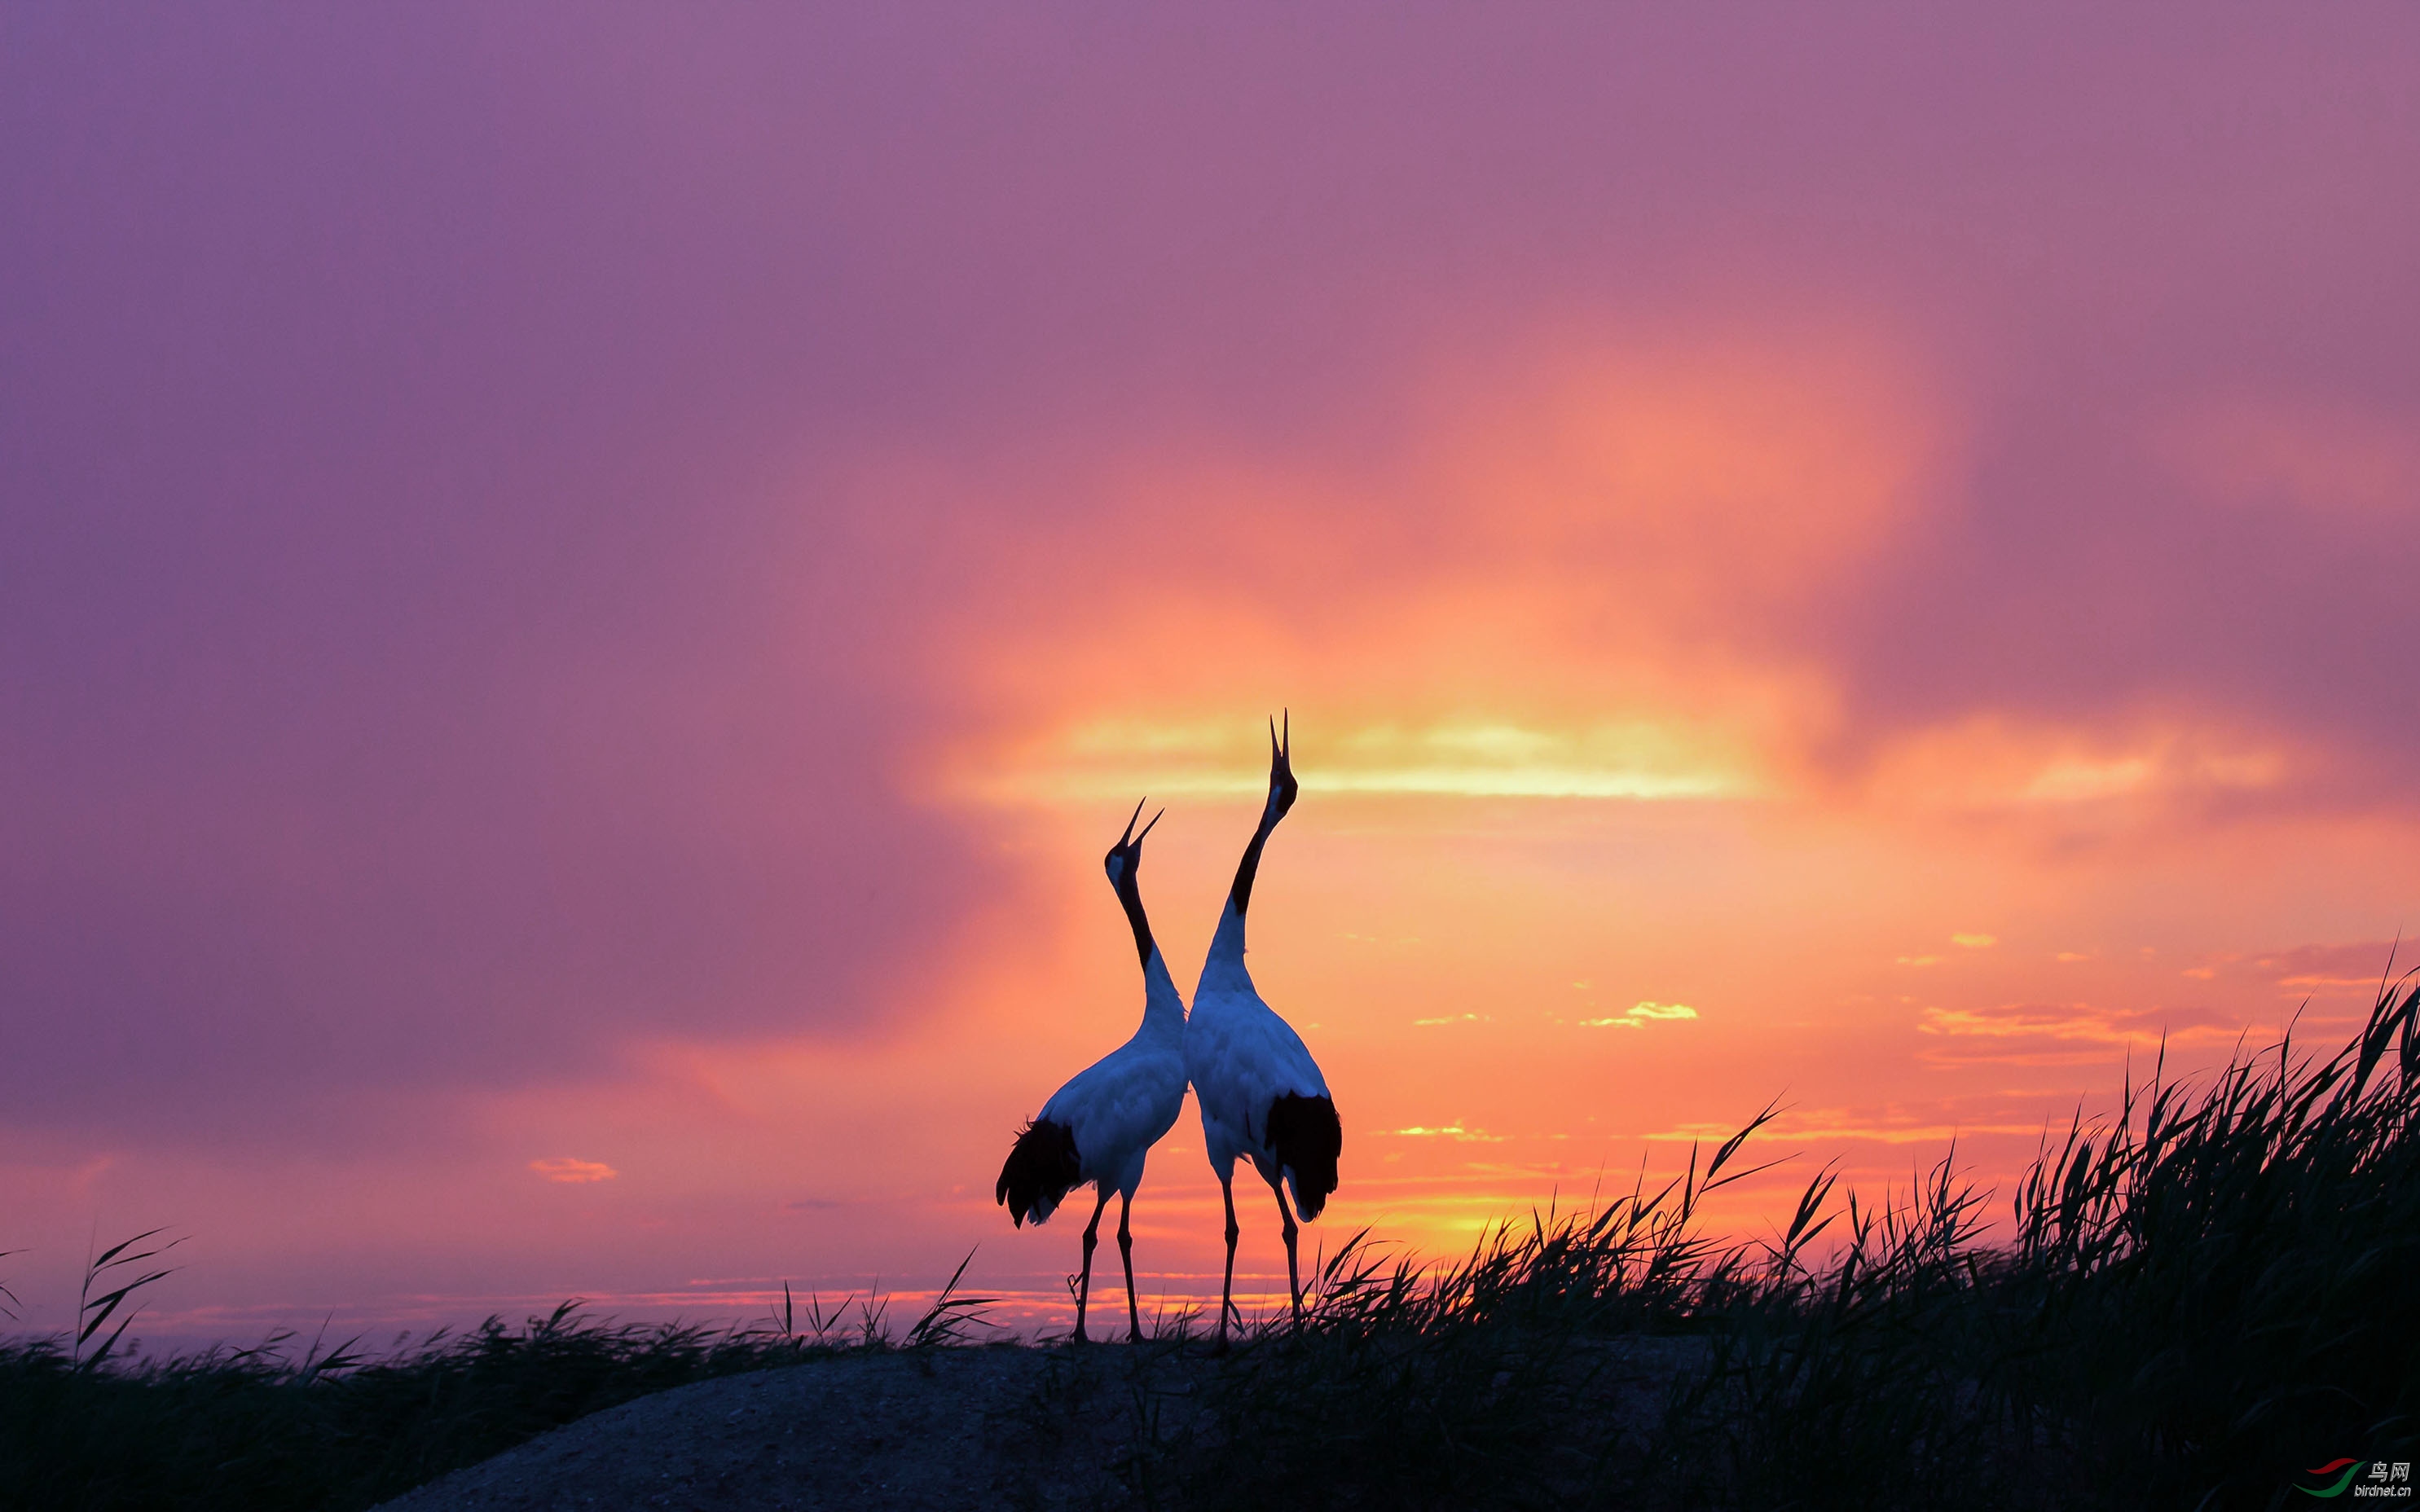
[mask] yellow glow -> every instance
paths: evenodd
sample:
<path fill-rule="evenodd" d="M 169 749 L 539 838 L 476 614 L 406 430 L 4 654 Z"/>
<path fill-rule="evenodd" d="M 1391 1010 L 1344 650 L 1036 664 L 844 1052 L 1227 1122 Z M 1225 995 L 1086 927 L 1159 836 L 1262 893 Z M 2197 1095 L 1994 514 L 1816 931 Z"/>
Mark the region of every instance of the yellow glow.
<path fill-rule="evenodd" d="M 1663 1004 L 1651 1001 L 1641 1001 L 1636 1004 L 1621 1016 L 1580 1020 L 1580 1026 L 1587 1027 L 1618 1027 L 1636 1028 L 1646 1023 L 1665 1021 L 1694 1020 L 1699 1016 L 1693 1007 L 1681 1004 Z"/>
<path fill-rule="evenodd" d="M 1437 1138 L 1445 1138 L 1459 1142 L 1502 1143 L 1505 1136 L 1492 1134 L 1482 1130 L 1469 1130 L 1457 1123 L 1435 1128 L 1416 1126 L 1383 1132 L 1382 1136 Z"/>
<path fill-rule="evenodd" d="M 1743 760 L 1720 749 L 1716 737 L 1675 723 L 1640 720 L 1544 729 L 1497 720 L 1409 727 L 1391 723 L 1318 732 L 1310 747 L 1297 747 L 1296 776 L 1327 793 L 1639 800 L 1707 799 L 1750 795 L 1758 789 Z M 1258 796 L 1266 791 L 1266 746 L 1237 721 L 1099 718 L 1030 743 L 997 767 L 963 778 L 957 787 L 967 795 L 992 805 L 1090 803 L 1146 793 L 1168 797 Z"/>
<path fill-rule="evenodd" d="M 1636 1019 L 1655 1020 L 1677 1020 L 1695 1019 L 1699 1016 L 1694 1007 L 1679 1004 L 1661 1004 L 1642 1000 L 1628 1011 L 1629 1016 Z"/>

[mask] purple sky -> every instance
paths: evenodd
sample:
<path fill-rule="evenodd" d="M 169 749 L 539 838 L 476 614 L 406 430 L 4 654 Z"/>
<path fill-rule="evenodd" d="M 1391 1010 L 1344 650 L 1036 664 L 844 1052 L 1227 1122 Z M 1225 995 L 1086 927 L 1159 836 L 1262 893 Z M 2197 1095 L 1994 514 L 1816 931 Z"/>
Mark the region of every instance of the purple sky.
<path fill-rule="evenodd" d="M 1308 675 L 1487 569 L 1511 595 L 1564 594 L 1574 668 L 1635 644 L 1632 608 L 1669 587 L 1655 633 L 1671 666 L 1820 666 L 1832 715 L 1792 748 L 1807 782 L 1857 788 L 1926 731 L 2185 729 L 2182 749 L 2288 749 L 2287 777 L 2204 795 L 2194 810 L 2409 826 L 2419 735 L 2420 10 L 2401 4 L 2311 8 L 1052 8 L 10 7 L 0 25 L 0 1128 L 33 1168 L 112 1150 L 409 1149 L 478 1138 L 411 1111 L 609 1074 L 644 1044 L 904 1042 L 948 1020 L 951 964 L 1036 896 L 1025 856 L 930 793 L 952 755 L 1042 722 L 1053 644 L 1080 673 L 1187 686 L 1182 640 L 1133 623 L 1185 603 Z M 1665 352 L 1774 352 L 1927 439 L 1885 527 L 1745 523 L 1737 574 L 1723 537 L 1534 536 L 1425 471 L 1451 415 L 1521 416 L 1531 366 L 1606 350 L 1652 374 Z M 1207 511 L 1173 457 L 1305 482 L 1285 507 Z M 1274 675 L 1232 712 L 1244 727 L 1288 694 Z"/>

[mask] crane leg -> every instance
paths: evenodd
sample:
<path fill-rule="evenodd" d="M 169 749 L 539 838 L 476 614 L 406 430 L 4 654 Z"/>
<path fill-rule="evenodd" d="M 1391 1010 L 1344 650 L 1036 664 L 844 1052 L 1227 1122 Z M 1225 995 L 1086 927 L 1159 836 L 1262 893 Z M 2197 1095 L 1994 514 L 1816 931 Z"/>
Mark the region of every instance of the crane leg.
<path fill-rule="evenodd" d="M 1108 1190 L 1100 1190 L 1094 1212 L 1082 1236 L 1082 1269 L 1077 1301 L 1078 1304 L 1074 1342 L 1086 1342 L 1085 1315 L 1089 1293 L 1090 1275 L 1100 1219 L 1106 1205 Z"/>
<path fill-rule="evenodd" d="M 1282 1233 L 1287 1254 L 1294 1324 L 1298 1332 L 1302 1322 L 1302 1293 L 1298 1273 L 1297 1245 L 1298 1227 L 1286 1200 L 1280 1180 L 1272 1180 L 1271 1184 L 1280 1214 Z"/>
<path fill-rule="evenodd" d="M 1130 1318 L 1130 1335 L 1132 1342 L 1139 1343 L 1142 1340 L 1131 1258 L 1131 1241 L 1128 1219 L 1131 1200 L 1129 1196 L 1121 1194 L 1121 1217 L 1116 1235 L 1124 1266 Z"/>
<path fill-rule="evenodd" d="M 1217 1348 L 1222 1350 L 1226 1348 L 1229 1316 L 1233 1310 L 1232 1300 L 1232 1284 L 1235 1251 L 1240 1229 L 1236 1219 L 1232 1190 L 1232 1172 L 1222 1174 L 1220 1179 L 1226 1216 L 1225 1234 L 1226 1256 L 1221 1304 L 1218 1328 Z"/>

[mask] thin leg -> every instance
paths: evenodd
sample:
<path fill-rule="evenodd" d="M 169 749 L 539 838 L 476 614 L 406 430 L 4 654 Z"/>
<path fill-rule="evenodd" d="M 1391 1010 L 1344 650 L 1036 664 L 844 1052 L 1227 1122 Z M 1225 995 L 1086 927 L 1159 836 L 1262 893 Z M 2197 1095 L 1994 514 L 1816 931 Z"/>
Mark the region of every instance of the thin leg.
<path fill-rule="evenodd" d="M 1225 1232 L 1226 1257 L 1221 1305 L 1218 1322 L 1217 1347 L 1222 1350 L 1226 1346 L 1229 1316 L 1233 1310 L 1232 1300 L 1232 1284 L 1235 1252 L 1240 1230 L 1236 1218 L 1232 1191 L 1232 1172 L 1221 1174 L 1222 1196 L 1224 1200 L 1226 1220 Z"/>
<path fill-rule="evenodd" d="M 1140 1343 L 1142 1339 L 1131 1257 L 1131 1240 L 1128 1220 L 1131 1197 L 1121 1193 L 1121 1217 L 1116 1235 L 1124 1266 L 1130 1318 L 1131 1342 Z"/>
<path fill-rule="evenodd" d="M 1294 1324 L 1298 1332 L 1302 1322 L 1302 1293 L 1298 1273 L 1297 1246 L 1298 1226 L 1287 1202 L 1280 1180 L 1273 1180 L 1270 1183 L 1280 1213 L 1282 1233 L 1287 1254 Z"/>
<path fill-rule="evenodd" d="M 1107 1202 L 1108 1191 L 1105 1187 L 1100 1190 L 1094 1215 L 1082 1236 L 1082 1269 L 1078 1298 L 1078 1309 L 1074 1337 L 1075 1342 L 1086 1342 L 1085 1315 L 1089 1293 L 1089 1283 L 1099 1222 Z"/>

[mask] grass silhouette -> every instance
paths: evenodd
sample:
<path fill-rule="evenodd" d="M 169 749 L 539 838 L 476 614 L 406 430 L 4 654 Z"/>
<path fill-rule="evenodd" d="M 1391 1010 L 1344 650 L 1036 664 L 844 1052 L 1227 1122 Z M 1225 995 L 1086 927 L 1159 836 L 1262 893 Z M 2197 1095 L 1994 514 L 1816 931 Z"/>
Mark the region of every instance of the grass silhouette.
<path fill-rule="evenodd" d="M 1959 1181 L 1952 1152 L 1910 1192 L 1869 1207 L 1822 1172 L 1807 1184 L 1778 1243 L 1714 1248 L 1696 1231 L 1696 1208 L 1769 1111 L 1671 1187 L 1590 1211 L 1499 1227 L 1456 1265 L 1383 1264 L 1358 1236 L 1324 1265 L 1306 1333 L 1267 1328 L 1208 1386 L 1208 1410 L 1161 1452 L 1154 1484 L 1191 1488 L 1175 1504 L 1208 1507 L 1358 1501 L 1374 1505 L 2219 1507 L 2283 1505 L 2296 1471 L 2339 1457 L 2409 1460 L 2420 1437 L 2420 990 L 2406 981 L 2382 989 L 2361 1033 L 2324 1061 L 2283 1042 L 2201 1083 L 2129 1086 L 2116 1116 L 2045 1146 L 2014 1194 L 2009 1237 L 1982 1242 L 1987 1196 Z M 1616 1412 L 1621 1340 L 1647 1334 L 1699 1340 L 1655 1414 Z M 1827 1230 L 1836 1245 L 1819 1265 L 1807 1255 Z"/>
<path fill-rule="evenodd" d="M 1666 1186 L 1497 1227 L 1460 1260 L 1426 1264 L 1357 1234 L 1316 1268 L 1303 1330 L 1269 1319 L 1223 1358 L 1200 1359 L 1194 1314 L 1162 1319 L 1160 1340 L 1141 1351 L 1094 1350 L 1094 1361 L 1127 1360 L 1133 1443 L 1120 1469 L 1134 1504 L 1163 1506 L 2254 1507 L 2284 1505 L 2295 1472 L 2336 1458 L 2411 1459 L 2420 1437 L 2420 985 L 2384 983 L 2361 1032 L 2323 1059 L 2286 1040 L 2199 1081 L 2129 1084 L 2114 1115 L 2048 1140 L 2011 1196 L 2006 1231 L 1986 1236 L 1987 1196 L 1960 1180 L 1952 1151 L 1910 1190 L 1869 1204 L 1817 1173 L 1776 1242 L 1720 1245 L 1698 1226 L 1703 1197 L 1744 1176 L 1741 1152 L 1771 1109 Z M 768 1324 L 741 1329 L 616 1325 L 566 1304 L 549 1318 L 436 1336 L 392 1359 L 265 1347 L 137 1362 L 83 1346 L 145 1283 L 103 1285 L 102 1264 L 140 1266 L 146 1235 L 103 1254 L 87 1279 L 77 1340 L 0 1344 L 0 1506 L 358 1508 L 597 1410 L 675 1384 L 862 1349 L 941 1347 L 966 1339 L 984 1302 L 947 1288 L 895 1343 L 877 1298 L 785 1307 Z M 1638 1406 L 1640 1359 L 1660 1371 L 1648 1412 Z M 1176 1388 L 1151 1359 L 1190 1361 Z"/>
<path fill-rule="evenodd" d="M 494 1318 L 464 1335 L 442 1330 L 391 1358 L 370 1360 L 349 1346 L 294 1353 L 285 1334 L 251 1350 L 217 1349 L 159 1360 L 107 1363 L 48 1339 L 0 1344 L 0 1506 L 99 1512 L 121 1508 L 362 1508 L 607 1407 L 692 1381 L 799 1363 L 853 1350 L 930 1347 L 957 1341 L 983 1300 L 956 1296 L 955 1277 L 894 1345 L 881 1295 L 851 1296 L 829 1309 L 815 1297 L 800 1307 L 790 1297 L 768 1323 L 736 1328 L 620 1323 L 589 1316 L 576 1301 L 512 1328 Z"/>

